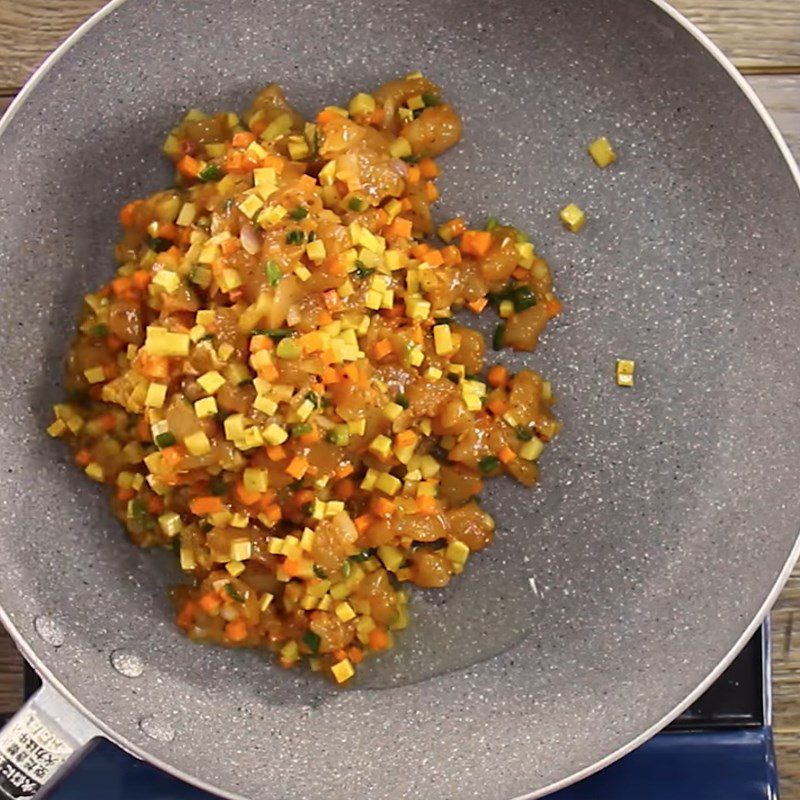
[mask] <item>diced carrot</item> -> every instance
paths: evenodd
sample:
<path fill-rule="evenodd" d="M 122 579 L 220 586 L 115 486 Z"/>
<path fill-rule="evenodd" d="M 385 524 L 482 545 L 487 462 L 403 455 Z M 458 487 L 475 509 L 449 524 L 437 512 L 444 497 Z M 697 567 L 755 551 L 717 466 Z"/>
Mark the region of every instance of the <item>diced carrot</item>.
<path fill-rule="evenodd" d="M 475 313 L 480 313 L 485 309 L 488 304 L 488 299 L 484 297 L 467 303 L 468 308 Z"/>
<path fill-rule="evenodd" d="M 282 516 L 282 509 L 277 503 L 273 503 L 273 504 L 267 507 L 263 512 L 269 521 L 275 523 L 281 520 Z"/>
<path fill-rule="evenodd" d="M 432 266 L 439 266 L 444 263 L 444 259 L 443 255 L 440 250 L 432 249 L 427 253 L 425 259 L 426 263 L 430 264 Z"/>
<path fill-rule="evenodd" d="M 489 370 L 487 374 L 487 380 L 490 385 L 496 388 L 505 386 L 507 384 L 509 376 L 508 369 L 502 365 L 494 365 Z"/>
<path fill-rule="evenodd" d="M 503 464 L 507 464 L 512 462 L 517 458 L 517 454 L 507 445 L 502 446 L 497 454 L 498 457 Z"/>
<path fill-rule="evenodd" d="M 341 661 L 347 658 L 347 652 L 343 649 L 338 649 L 333 651 L 332 655 L 337 661 Z"/>
<path fill-rule="evenodd" d="M 348 476 L 354 473 L 355 469 L 353 465 L 349 463 L 346 463 L 339 467 L 335 472 L 336 477 L 340 479 Z"/>
<path fill-rule="evenodd" d="M 448 242 L 464 233 L 466 226 L 462 218 L 456 217 L 447 221 L 440 226 L 439 230 L 442 238 Z"/>
<path fill-rule="evenodd" d="M 424 193 L 426 198 L 429 203 L 435 202 L 439 197 L 439 192 L 437 186 L 431 181 L 429 181 L 424 184 Z"/>
<path fill-rule="evenodd" d="M 330 366 L 326 366 L 323 370 L 321 376 L 323 382 L 328 385 L 337 383 L 339 380 L 339 376 L 335 369 Z"/>
<path fill-rule="evenodd" d="M 136 270 L 131 277 L 134 284 L 139 290 L 143 290 L 147 288 L 152 279 L 152 273 L 147 270 Z"/>
<path fill-rule="evenodd" d="M 179 610 L 176 616 L 176 624 L 183 629 L 189 628 L 194 623 L 194 616 L 198 606 L 192 601 L 187 601 Z"/>
<path fill-rule="evenodd" d="M 425 157 L 420 160 L 418 164 L 422 177 L 429 179 L 438 177 L 440 173 L 440 169 L 434 160 L 428 157 Z"/>
<path fill-rule="evenodd" d="M 321 437 L 319 429 L 315 424 L 312 424 L 312 429 L 308 433 L 302 434 L 299 438 L 300 443 L 307 445 L 311 445 L 320 441 Z"/>
<path fill-rule="evenodd" d="M 121 276 L 111 281 L 111 291 L 118 297 L 125 295 L 132 287 L 132 281 L 130 277 Z"/>
<path fill-rule="evenodd" d="M 127 502 L 135 497 L 136 493 L 132 488 L 128 487 L 123 487 L 119 486 L 116 491 L 116 498 L 122 502 Z"/>
<path fill-rule="evenodd" d="M 411 220 L 397 216 L 394 220 L 387 228 L 385 232 L 387 237 L 410 238 L 412 234 L 412 230 L 413 226 Z"/>
<path fill-rule="evenodd" d="M 266 448 L 267 456 L 271 461 L 279 461 L 283 460 L 287 458 L 287 454 L 285 449 L 280 445 L 276 445 L 274 446 L 269 446 Z"/>
<path fill-rule="evenodd" d="M 383 107 L 377 106 L 372 112 L 370 120 L 370 124 L 374 126 L 380 126 L 384 119 L 385 113 Z"/>
<path fill-rule="evenodd" d="M 162 356 L 150 355 L 140 350 L 138 368 L 147 377 L 151 379 L 167 379 L 169 376 L 169 362 L 166 356 Z"/>
<path fill-rule="evenodd" d="M 350 660 L 353 664 L 357 664 L 363 661 L 364 655 L 363 651 L 360 647 L 352 646 L 347 649 L 347 655 Z"/>
<path fill-rule="evenodd" d="M 412 210 L 412 205 L 411 200 L 407 197 L 401 198 L 401 209 L 404 211 L 408 211 Z"/>
<path fill-rule="evenodd" d="M 177 444 L 163 449 L 161 452 L 164 463 L 169 467 L 172 468 L 176 467 L 183 457 L 184 453 L 183 448 Z"/>
<path fill-rule="evenodd" d="M 485 256 L 491 246 L 492 238 L 490 231 L 474 230 L 467 230 L 462 234 L 460 246 L 461 252 L 466 255 L 481 257 Z"/>
<path fill-rule="evenodd" d="M 325 309 L 320 309 L 318 313 L 317 320 L 317 325 L 322 326 L 327 325 L 333 322 L 333 318 L 329 311 Z"/>
<path fill-rule="evenodd" d="M 410 248 L 410 252 L 414 258 L 424 259 L 427 254 L 430 250 L 430 246 L 423 242 L 419 242 Z"/>
<path fill-rule="evenodd" d="M 153 495 L 148 498 L 146 505 L 147 510 L 150 514 L 155 515 L 162 513 L 164 510 L 164 502 L 160 496 Z"/>
<path fill-rule="evenodd" d="M 128 227 L 132 226 L 134 222 L 136 209 L 141 205 L 142 201 L 140 200 L 135 200 L 125 204 L 119 213 L 119 221 L 124 227 Z"/>
<path fill-rule="evenodd" d="M 512 277 L 518 280 L 523 280 L 527 278 L 529 274 L 528 270 L 521 267 L 516 267 L 512 273 Z"/>
<path fill-rule="evenodd" d="M 308 469 L 309 465 L 308 461 L 303 456 L 294 456 L 284 471 L 296 480 L 300 480 L 304 476 Z"/>
<path fill-rule="evenodd" d="M 298 180 L 297 184 L 300 189 L 305 193 L 312 192 L 316 190 L 317 182 L 312 176 L 308 175 L 302 175 Z"/>
<path fill-rule="evenodd" d="M 104 431 L 109 432 L 115 429 L 116 425 L 116 418 L 113 413 L 108 412 L 102 415 L 98 418 L 98 422 Z"/>
<path fill-rule="evenodd" d="M 178 234 L 178 228 L 172 223 L 163 223 L 158 227 L 157 234 L 158 237 L 170 241 L 175 241 Z"/>
<path fill-rule="evenodd" d="M 82 467 L 85 467 L 92 461 L 91 454 L 87 449 L 82 449 L 77 451 L 74 458 L 76 464 Z"/>
<path fill-rule="evenodd" d="M 547 302 L 546 309 L 549 317 L 552 318 L 558 315 L 562 310 L 562 304 L 558 299 L 554 298 Z"/>
<path fill-rule="evenodd" d="M 396 434 L 395 439 L 395 444 L 397 448 L 409 447 L 415 445 L 418 439 L 417 434 L 411 430 L 405 430 Z"/>
<path fill-rule="evenodd" d="M 233 237 L 222 242 L 220 247 L 222 254 L 226 256 L 230 255 L 239 250 L 241 245 L 239 239 Z"/>
<path fill-rule="evenodd" d="M 408 184 L 412 185 L 416 185 L 420 181 L 421 177 L 421 169 L 417 166 L 409 166 L 407 169 L 407 173 L 406 177 Z"/>
<path fill-rule="evenodd" d="M 371 505 L 373 513 L 381 517 L 390 516 L 395 511 L 396 505 L 394 502 L 383 497 L 375 497 L 373 500 Z"/>
<path fill-rule="evenodd" d="M 255 137 L 254 134 L 248 131 L 234 133 L 232 140 L 232 145 L 236 148 L 245 148 L 255 141 Z"/>
<path fill-rule="evenodd" d="M 234 493 L 236 497 L 243 505 L 248 506 L 256 504 L 261 499 L 261 493 L 253 491 L 247 490 L 241 482 L 237 482 L 235 486 Z"/>
<path fill-rule="evenodd" d="M 430 495 L 418 495 L 416 498 L 416 507 L 417 513 L 424 515 L 429 515 L 435 513 L 437 510 L 437 504 L 435 498 Z"/>
<path fill-rule="evenodd" d="M 384 629 L 377 627 L 369 632 L 368 637 L 368 643 L 371 649 L 376 650 L 382 650 L 387 648 L 389 643 L 389 637 Z"/>
<path fill-rule="evenodd" d="M 389 222 L 388 214 L 386 212 L 383 208 L 376 208 L 374 211 L 374 215 L 376 223 L 378 228 L 382 228 L 386 226 Z"/>
<path fill-rule="evenodd" d="M 215 614 L 220 609 L 221 601 L 218 595 L 214 592 L 207 592 L 203 595 L 202 595 L 198 602 L 199 607 L 208 614 Z"/>
<path fill-rule="evenodd" d="M 500 417 L 509 410 L 509 403 L 501 398 L 497 397 L 490 400 L 486 405 L 486 406 L 495 416 Z"/>
<path fill-rule="evenodd" d="M 232 642 L 240 642 L 247 638 L 247 627 L 245 621 L 241 619 L 238 619 L 226 624 L 225 629 L 225 635 L 228 640 Z"/>
<path fill-rule="evenodd" d="M 298 560 L 290 558 L 285 558 L 283 565 L 283 569 L 287 576 L 291 578 L 299 576 L 301 569 L 301 565 Z"/>
<path fill-rule="evenodd" d="M 144 442 L 151 441 L 151 432 L 150 427 L 144 417 L 140 417 L 136 426 L 136 437 L 139 441 Z"/>
<path fill-rule="evenodd" d="M 336 498 L 342 500 L 346 500 L 350 498 L 354 495 L 356 488 L 355 482 L 348 478 L 340 480 L 334 485 L 333 493 Z"/>
<path fill-rule="evenodd" d="M 373 355 L 376 360 L 380 360 L 393 352 L 392 343 L 387 339 L 382 339 L 375 343 L 372 349 Z"/>
<path fill-rule="evenodd" d="M 445 266 L 454 266 L 462 262 L 462 258 L 460 250 L 454 245 L 448 245 L 441 250 Z"/>
<path fill-rule="evenodd" d="M 355 518 L 354 523 L 359 534 L 363 535 L 374 522 L 374 518 L 370 513 L 365 513 Z"/>
<path fill-rule="evenodd" d="M 323 301 L 327 309 L 334 310 L 341 306 L 341 298 L 335 289 L 331 289 L 323 292 Z"/>
<path fill-rule="evenodd" d="M 328 123 L 337 119 L 342 119 L 342 117 L 337 113 L 328 109 L 323 109 L 316 115 L 316 123 L 319 125 L 324 125 Z"/>
<path fill-rule="evenodd" d="M 190 511 L 194 514 L 198 516 L 220 512 L 224 509 L 224 505 L 220 497 L 211 495 L 192 498 L 189 504 Z"/>
<path fill-rule="evenodd" d="M 257 352 L 263 350 L 272 350 L 274 346 L 272 340 L 268 336 L 259 334 L 251 337 L 249 345 L 250 352 Z"/>
<path fill-rule="evenodd" d="M 193 178 L 197 176 L 201 168 L 200 162 L 192 156 L 186 154 L 178 161 L 177 166 L 178 171 L 186 177 Z"/>

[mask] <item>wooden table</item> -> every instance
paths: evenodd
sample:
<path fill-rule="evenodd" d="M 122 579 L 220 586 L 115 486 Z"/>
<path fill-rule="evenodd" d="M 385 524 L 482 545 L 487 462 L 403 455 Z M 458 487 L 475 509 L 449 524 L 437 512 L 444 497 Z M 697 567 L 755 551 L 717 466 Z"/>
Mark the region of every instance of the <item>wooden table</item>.
<path fill-rule="evenodd" d="M 673 0 L 673 4 L 713 38 L 745 74 L 774 116 L 796 156 L 800 159 L 800 0 Z M 35 67 L 72 29 L 104 3 L 100 0 L 0 0 L 0 111 L 6 106 Z M 800 566 L 794 573 L 773 612 L 773 657 L 775 708 L 775 737 L 783 800 L 800 800 Z M 0 714 L 15 709 L 22 699 L 22 676 L 20 660 L 10 641 L 0 630 Z"/>

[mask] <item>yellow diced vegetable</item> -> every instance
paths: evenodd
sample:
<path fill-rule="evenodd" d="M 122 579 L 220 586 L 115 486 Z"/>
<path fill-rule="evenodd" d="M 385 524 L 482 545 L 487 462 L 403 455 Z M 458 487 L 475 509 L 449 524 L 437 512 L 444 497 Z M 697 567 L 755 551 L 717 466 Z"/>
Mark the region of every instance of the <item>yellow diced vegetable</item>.
<path fill-rule="evenodd" d="M 185 437 L 183 442 L 188 452 L 192 455 L 199 456 L 207 454 L 211 449 L 211 444 L 206 434 L 201 430 L 193 433 Z"/>
<path fill-rule="evenodd" d="M 244 487 L 247 491 L 261 493 L 266 492 L 268 488 L 268 475 L 266 470 L 257 468 L 248 467 L 244 470 L 242 479 Z"/>
<path fill-rule="evenodd" d="M 163 407 L 165 401 L 168 387 L 164 384 L 150 383 L 148 387 L 144 402 L 146 406 L 153 408 L 159 408 Z"/>
<path fill-rule="evenodd" d="M 599 167 L 604 168 L 616 161 L 617 156 L 610 141 L 607 137 L 599 137 L 588 146 L 588 151 L 595 162 Z"/>
<path fill-rule="evenodd" d="M 96 366 L 84 370 L 84 375 L 90 384 L 94 384 L 102 382 L 107 379 L 105 372 L 102 366 Z"/>
<path fill-rule="evenodd" d="M 339 683 L 343 683 L 352 678 L 355 673 L 355 670 L 351 662 L 347 657 L 331 667 L 331 671 L 338 684 Z"/>
<path fill-rule="evenodd" d="M 205 373 L 197 379 L 197 382 L 208 395 L 214 395 L 226 382 L 224 377 L 217 370 L 212 370 Z"/>
<path fill-rule="evenodd" d="M 561 210 L 560 217 L 564 225 L 572 232 L 579 232 L 584 225 L 586 221 L 585 213 L 575 204 L 569 204 Z"/>
<path fill-rule="evenodd" d="M 225 567 L 228 572 L 234 577 L 238 577 L 241 573 L 245 571 L 245 565 L 241 561 L 233 560 L 226 563 Z"/>
<path fill-rule="evenodd" d="M 469 556 L 470 552 L 469 547 L 461 541 L 455 540 L 448 544 L 445 553 L 446 557 L 451 561 L 457 564 L 465 564 Z"/>
<path fill-rule="evenodd" d="M 194 410 L 198 418 L 204 418 L 216 416 L 218 410 L 217 404 L 215 398 L 210 396 L 208 397 L 202 398 L 194 403 Z"/>

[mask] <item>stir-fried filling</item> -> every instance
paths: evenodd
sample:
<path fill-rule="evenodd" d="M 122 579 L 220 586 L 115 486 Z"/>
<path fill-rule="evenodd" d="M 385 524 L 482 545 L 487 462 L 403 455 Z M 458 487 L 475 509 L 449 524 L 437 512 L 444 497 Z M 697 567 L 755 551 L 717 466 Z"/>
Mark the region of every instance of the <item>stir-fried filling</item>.
<path fill-rule="evenodd" d="M 524 233 L 492 220 L 480 231 L 455 218 L 439 226 L 436 246 L 425 239 L 434 232 L 430 208 L 438 197 L 436 157 L 460 140 L 461 121 L 430 81 L 415 73 L 353 98 L 348 108 L 327 107 L 310 124 L 289 106 L 277 86 L 267 86 L 244 115 L 189 113 L 167 138 L 164 150 L 177 166 L 177 186 L 122 208 L 117 277 L 87 298 L 67 370 L 68 401 L 57 406 L 50 434 L 66 438 L 89 478 L 114 486 L 113 507 L 137 545 L 173 545 L 192 583 L 174 590 L 178 625 L 194 640 L 242 646 L 269 646 L 286 667 L 302 661 L 344 683 L 366 654 L 392 647 L 393 632 L 406 627 L 408 594 L 401 586 L 442 587 L 463 570 L 470 555 L 492 542 L 494 523 L 477 500 L 485 480 L 506 473 L 527 486 L 537 481 L 537 458 L 557 430 L 549 384 L 532 371 L 485 365 L 485 340 L 462 319 L 493 305 L 501 316 L 493 347 L 532 350 L 548 320 L 560 311 L 547 266 Z"/>

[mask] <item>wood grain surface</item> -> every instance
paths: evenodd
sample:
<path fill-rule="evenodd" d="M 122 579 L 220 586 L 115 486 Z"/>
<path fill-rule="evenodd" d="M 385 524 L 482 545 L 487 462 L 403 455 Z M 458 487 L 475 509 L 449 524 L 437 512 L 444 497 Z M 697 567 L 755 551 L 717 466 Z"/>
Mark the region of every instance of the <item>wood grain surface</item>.
<path fill-rule="evenodd" d="M 707 33 L 745 70 L 800 68 L 800 0 L 673 0 L 674 6 L 695 22 Z M 0 93 L 12 93 L 28 76 L 33 69 L 64 37 L 105 3 L 99 0 L 0 0 Z"/>
<path fill-rule="evenodd" d="M 673 0 L 675 6 L 696 23 L 720 45 L 748 75 L 748 80 L 770 110 L 796 156 L 800 159 L 800 0 Z M 36 65 L 73 29 L 104 3 L 99 0 L 0 0 L 0 112 L 4 108 Z M 800 568 L 796 568 L 772 613 L 773 647 L 774 727 L 782 800 L 800 800 Z M 22 677 L 21 662 L 8 636 L 0 628 L 0 713 L 7 713 L 17 708 L 22 700 Z"/>

